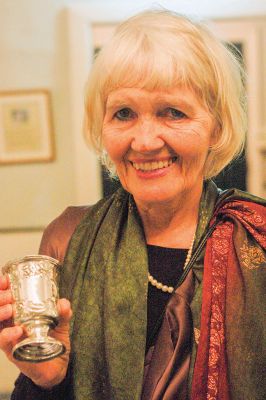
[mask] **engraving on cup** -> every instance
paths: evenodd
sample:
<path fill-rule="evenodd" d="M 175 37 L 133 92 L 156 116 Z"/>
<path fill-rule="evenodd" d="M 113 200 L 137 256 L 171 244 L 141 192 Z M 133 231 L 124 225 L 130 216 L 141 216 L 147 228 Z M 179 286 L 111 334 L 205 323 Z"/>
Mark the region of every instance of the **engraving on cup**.
<path fill-rule="evenodd" d="M 58 297 L 56 284 L 57 274 L 55 268 L 48 261 L 28 260 L 15 264 L 10 275 L 11 284 L 13 296 L 15 300 L 14 306 L 15 310 L 15 322 L 19 322 L 22 323 L 32 318 L 35 318 L 39 314 L 56 319 L 58 315 L 57 314 L 56 302 Z"/>

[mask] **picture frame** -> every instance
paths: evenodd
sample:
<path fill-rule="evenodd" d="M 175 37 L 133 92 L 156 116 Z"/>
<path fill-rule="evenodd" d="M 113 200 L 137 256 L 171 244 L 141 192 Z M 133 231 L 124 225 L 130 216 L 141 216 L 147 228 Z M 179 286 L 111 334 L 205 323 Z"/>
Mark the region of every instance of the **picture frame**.
<path fill-rule="evenodd" d="M 33 90 L 7 91 L 0 92 L 0 164 L 36 163 L 39 162 L 49 162 L 54 159 L 55 153 L 53 137 L 51 109 L 50 91 L 43 89 L 35 89 Z"/>

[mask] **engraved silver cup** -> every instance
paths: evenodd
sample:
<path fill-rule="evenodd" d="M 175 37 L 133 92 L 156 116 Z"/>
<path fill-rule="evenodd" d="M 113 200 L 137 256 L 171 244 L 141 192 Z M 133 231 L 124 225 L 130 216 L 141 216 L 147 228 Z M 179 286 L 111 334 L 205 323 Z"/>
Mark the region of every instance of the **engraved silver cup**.
<path fill-rule="evenodd" d="M 13 349 L 13 356 L 18 360 L 32 362 L 42 362 L 56 357 L 65 352 L 64 344 L 47 335 L 49 330 L 58 324 L 58 316 L 56 304 L 58 298 L 57 279 L 59 262 L 51 257 L 40 255 L 31 255 L 20 259 L 8 262 L 3 268 L 3 273 L 9 276 L 12 294 L 14 299 L 14 323 L 23 325 L 27 333 L 28 337 L 17 344 Z"/>

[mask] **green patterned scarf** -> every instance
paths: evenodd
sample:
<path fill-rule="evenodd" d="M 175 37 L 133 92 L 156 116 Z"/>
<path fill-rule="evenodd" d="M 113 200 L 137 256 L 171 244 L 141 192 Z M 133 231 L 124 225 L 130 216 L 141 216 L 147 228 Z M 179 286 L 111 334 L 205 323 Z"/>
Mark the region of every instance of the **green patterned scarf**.
<path fill-rule="evenodd" d="M 129 392 L 132 399 L 138 399 L 141 392 L 142 385 L 146 335 L 146 319 L 147 277 L 148 267 L 145 240 L 139 219 L 133 201 L 127 193 L 121 190 L 107 201 L 102 201 L 92 208 L 78 227 L 71 241 L 66 260 L 62 277 L 62 295 L 71 299 L 74 312 L 72 338 L 72 358 L 74 373 L 74 387 L 75 399 L 79 400 L 84 399 L 96 400 L 127 399 Z"/>

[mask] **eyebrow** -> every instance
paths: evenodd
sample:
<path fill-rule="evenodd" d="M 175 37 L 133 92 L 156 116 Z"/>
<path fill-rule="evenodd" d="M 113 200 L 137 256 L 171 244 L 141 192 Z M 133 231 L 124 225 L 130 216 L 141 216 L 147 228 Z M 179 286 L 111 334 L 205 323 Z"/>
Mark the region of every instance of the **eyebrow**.
<path fill-rule="evenodd" d="M 181 98 L 177 96 L 171 95 L 166 95 L 168 94 L 161 96 L 159 95 L 156 99 L 155 103 L 156 107 L 168 107 L 181 108 L 187 111 L 187 112 L 191 112 L 196 109 L 195 108 L 190 102 L 183 98 Z M 113 110 L 117 108 L 129 107 L 133 104 L 138 104 L 138 102 L 134 97 L 128 96 L 122 96 L 122 98 L 107 100 L 106 105 L 106 110 Z"/>
<path fill-rule="evenodd" d="M 186 110 L 193 111 L 195 108 L 191 103 L 190 101 L 185 99 L 183 95 L 183 97 L 174 96 L 174 95 L 167 94 L 163 96 L 161 96 L 159 95 L 156 100 L 157 100 L 157 105 L 160 106 L 172 106 L 178 108 L 185 108 Z"/>
<path fill-rule="evenodd" d="M 191 112 L 195 110 L 195 107 L 188 102 L 180 99 L 174 99 L 170 100 L 171 99 L 162 101 L 156 103 L 157 106 L 162 108 L 167 107 L 172 107 L 177 109 L 181 109 L 187 112 Z"/>
<path fill-rule="evenodd" d="M 119 107 L 123 107 L 128 106 L 131 102 L 132 104 L 132 99 L 124 100 L 126 99 L 114 99 L 116 100 L 111 100 L 106 102 L 106 109 L 113 109 Z"/>

